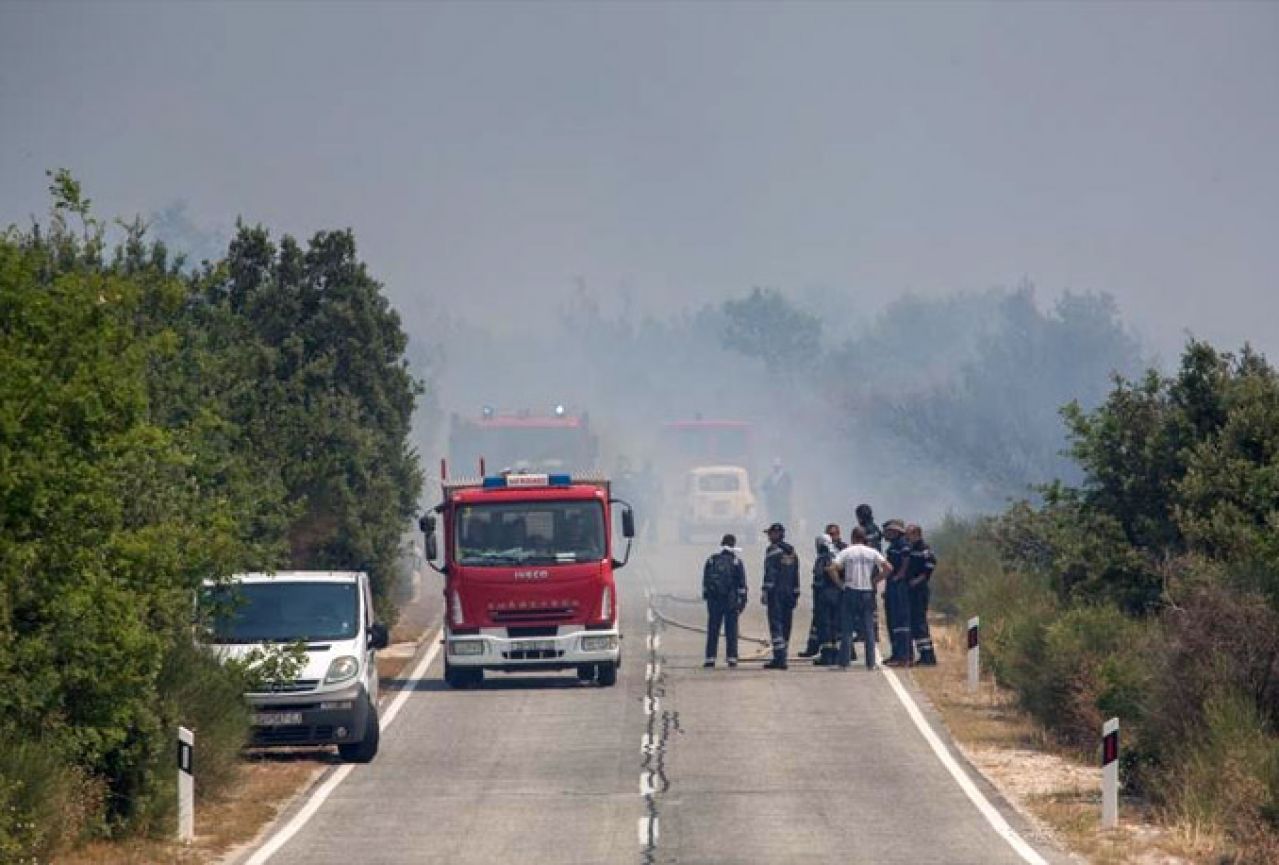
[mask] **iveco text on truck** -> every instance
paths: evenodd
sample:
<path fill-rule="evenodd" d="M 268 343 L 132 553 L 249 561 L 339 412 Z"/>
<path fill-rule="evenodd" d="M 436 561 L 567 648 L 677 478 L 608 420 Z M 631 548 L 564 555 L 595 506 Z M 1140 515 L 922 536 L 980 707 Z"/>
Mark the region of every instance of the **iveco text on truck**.
<path fill-rule="evenodd" d="M 629 556 L 635 522 L 629 505 L 610 498 L 608 480 L 562 474 L 507 474 L 443 481 L 443 502 L 421 519 L 429 562 L 434 566 L 441 549 L 435 533 L 438 514 L 442 519 L 443 562 L 437 569 L 445 575 L 445 681 L 454 688 L 480 684 L 486 670 L 510 672 L 575 669 L 580 679 L 611 687 L 616 681 L 621 653 L 618 598 L 614 576 Z M 614 558 L 613 508 L 620 507 L 622 534 L 628 541 L 623 559 Z"/>

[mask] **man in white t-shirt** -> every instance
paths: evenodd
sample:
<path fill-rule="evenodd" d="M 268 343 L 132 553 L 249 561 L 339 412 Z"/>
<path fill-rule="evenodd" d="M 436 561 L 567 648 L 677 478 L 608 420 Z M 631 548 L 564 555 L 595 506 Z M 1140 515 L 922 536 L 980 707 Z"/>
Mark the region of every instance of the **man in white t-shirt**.
<path fill-rule="evenodd" d="M 841 598 L 839 666 L 845 669 L 849 667 L 852 650 L 852 633 L 859 629 L 863 637 L 866 668 L 874 670 L 876 666 L 874 617 L 876 584 L 887 577 L 892 569 L 882 553 L 867 545 L 867 534 L 860 525 L 852 529 L 849 546 L 839 552 L 831 565 L 842 571 L 844 583 Z"/>

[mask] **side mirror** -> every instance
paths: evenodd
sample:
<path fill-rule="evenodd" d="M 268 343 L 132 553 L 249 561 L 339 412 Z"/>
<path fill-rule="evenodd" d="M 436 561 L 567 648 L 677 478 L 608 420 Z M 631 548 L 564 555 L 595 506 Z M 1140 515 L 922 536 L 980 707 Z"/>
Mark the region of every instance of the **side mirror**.
<path fill-rule="evenodd" d="M 623 509 L 622 516 L 622 526 L 623 536 L 628 539 L 634 538 L 636 534 L 634 516 L 631 508 L 628 506 Z"/>
<path fill-rule="evenodd" d="M 419 527 L 424 535 L 424 546 L 426 558 L 433 568 L 438 555 L 438 545 L 435 533 L 436 520 L 433 514 L 427 513 L 422 516 L 419 521 Z"/>
<path fill-rule="evenodd" d="M 370 647 L 378 650 L 386 648 L 389 644 L 389 632 L 385 625 L 381 623 L 375 622 L 369 626 L 368 633 Z"/>

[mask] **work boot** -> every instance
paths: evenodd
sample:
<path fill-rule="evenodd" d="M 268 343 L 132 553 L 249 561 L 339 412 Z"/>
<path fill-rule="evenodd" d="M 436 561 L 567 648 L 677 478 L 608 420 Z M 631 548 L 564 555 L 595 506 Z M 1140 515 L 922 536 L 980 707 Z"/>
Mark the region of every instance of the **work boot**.
<path fill-rule="evenodd" d="M 819 649 L 814 643 L 809 643 L 807 647 L 802 651 L 798 653 L 798 657 L 807 659 L 817 656 L 819 653 Z"/>
<path fill-rule="evenodd" d="M 922 666 L 937 666 L 937 661 L 934 650 L 931 648 L 922 649 L 916 664 Z"/>
<path fill-rule="evenodd" d="M 727 666 L 731 668 L 736 668 L 738 665 L 738 659 L 734 658 L 727 658 Z"/>
<path fill-rule="evenodd" d="M 715 668 L 715 659 L 707 659 L 702 666 L 705 668 Z"/>

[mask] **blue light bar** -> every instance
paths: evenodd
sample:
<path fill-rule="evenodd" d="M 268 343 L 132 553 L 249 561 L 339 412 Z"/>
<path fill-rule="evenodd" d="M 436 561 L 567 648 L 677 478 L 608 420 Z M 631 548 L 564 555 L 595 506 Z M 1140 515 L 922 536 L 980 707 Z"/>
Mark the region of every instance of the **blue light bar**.
<path fill-rule="evenodd" d="M 530 488 L 553 486 L 571 486 L 573 477 L 567 473 L 541 474 L 512 473 L 507 475 L 489 476 L 484 477 L 482 485 L 483 489 Z"/>

